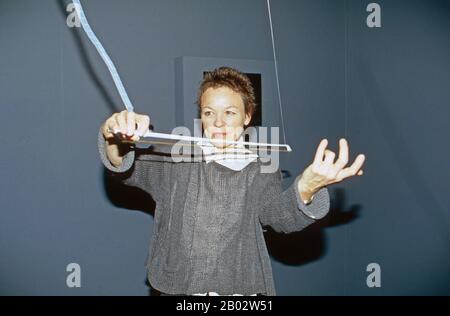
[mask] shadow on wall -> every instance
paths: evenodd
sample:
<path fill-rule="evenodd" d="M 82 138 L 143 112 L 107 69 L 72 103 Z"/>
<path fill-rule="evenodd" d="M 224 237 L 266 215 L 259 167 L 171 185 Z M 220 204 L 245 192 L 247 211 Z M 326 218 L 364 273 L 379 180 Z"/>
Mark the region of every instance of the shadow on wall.
<path fill-rule="evenodd" d="M 155 206 L 156 206 L 155 202 L 149 194 L 138 188 L 125 185 L 116 179 L 114 179 L 106 168 L 104 168 L 103 177 L 105 192 L 110 202 L 116 207 L 121 208 L 143 212 L 152 216 L 154 216 Z"/>
<path fill-rule="evenodd" d="M 268 227 L 265 238 L 269 253 L 274 259 L 286 265 L 299 266 L 318 259 L 325 255 L 327 248 L 326 240 L 325 239 L 323 229 L 336 226 L 347 224 L 353 221 L 359 217 L 359 213 L 362 207 L 359 205 L 346 206 L 346 201 L 344 189 L 339 188 L 334 190 L 334 194 L 330 193 L 330 198 L 333 196 L 330 207 L 330 211 L 326 217 L 312 224 L 302 231 L 288 234 L 278 233 Z"/>

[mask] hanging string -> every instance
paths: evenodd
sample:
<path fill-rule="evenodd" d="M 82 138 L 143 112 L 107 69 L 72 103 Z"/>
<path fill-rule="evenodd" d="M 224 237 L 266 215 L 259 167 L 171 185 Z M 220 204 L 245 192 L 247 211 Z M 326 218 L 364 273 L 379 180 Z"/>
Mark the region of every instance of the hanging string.
<path fill-rule="evenodd" d="M 101 57 L 105 63 L 112 77 L 121 98 L 126 108 L 129 112 L 133 112 L 134 108 L 129 98 L 114 64 L 113 63 L 106 51 L 100 42 L 91 28 L 87 20 L 80 2 L 79 0 L 72 0 L 76 11 L 80 20 L 80 22 L 86 34 L 90 40 L 97 50 Z"/>
<path fill-rule="evenodd" d="M 273 55 L 275 70 L 275 74 L 277 89 L 278 99 L 280 111 L 281 118 L 281 122 L 283 133 L 283 140 L 286 145 L 286 139 L 286 135 L 284 121 L 282 106 L 280 88 L 278 70 L 277 58 L 276 53 L 274 36 L 272 18 L 271 13 L 271 9 L 270 0 L 267 0 L 267 4 L 270 27 L 272 44 Z"/>

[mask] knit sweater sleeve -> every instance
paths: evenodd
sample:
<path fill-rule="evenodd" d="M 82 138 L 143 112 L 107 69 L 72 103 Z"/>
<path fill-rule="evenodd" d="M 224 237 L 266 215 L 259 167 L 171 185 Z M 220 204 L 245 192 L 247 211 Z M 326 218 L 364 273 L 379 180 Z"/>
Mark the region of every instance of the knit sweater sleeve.
<path fill-rule="evenodd" d="M 282 187 L 281 172 L 279 171 L 265 175 L 264 188 L 261 193 L 259 212 L 260 223 L 264 226 L 270 226 L 277 232 L 289 233 L 302 230 L 309 225 L 322 218 L 329 212 L 330 204 L 329 193 L 327 187 L 322 188 L 314 194 L 312 202 L 305 204 L 302 200 L 298 191 L 298 185 L 301 175 L 299 175 L 291 185 L 287 189 L 283 191 Z"/>
<path fill-rule="evenodd" d="M 164 169 L 163 163 L 156 161 L 152 161 L 143 156 L 136 156 L 136 151 L 133 149 L 123 156 L 122 166 L 116 167 L 111 164 L 106 154 L 106 142 L 100 129 L 98 136 L 98 149 L 101 161 L 111 177 L 123 182 L 126 185 L 136 187 L 150 194 L 155 201 L 157 201 L 161 195 Z"/>

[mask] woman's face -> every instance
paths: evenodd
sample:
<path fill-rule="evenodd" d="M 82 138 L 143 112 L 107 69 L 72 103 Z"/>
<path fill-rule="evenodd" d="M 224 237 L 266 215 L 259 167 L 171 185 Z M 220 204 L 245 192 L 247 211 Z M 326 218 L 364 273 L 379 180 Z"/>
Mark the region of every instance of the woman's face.
<path fill-rule="evenodd" d="M 245 113 L 245 107 L 242 98 L 240 94 L 227 87 L 219 87 L 217 88 L 208 88 L 203 94 L 201 98 L 201 118 L 205 136 L 210 139 L 232 141 L 238 140 L 244 129 L 244 125 L 248 125 L 251 119 L 251 117 Z M 224 148 L 231 145 L 218 142 L 213 142 L 214 146 L 220 148 Z"/>

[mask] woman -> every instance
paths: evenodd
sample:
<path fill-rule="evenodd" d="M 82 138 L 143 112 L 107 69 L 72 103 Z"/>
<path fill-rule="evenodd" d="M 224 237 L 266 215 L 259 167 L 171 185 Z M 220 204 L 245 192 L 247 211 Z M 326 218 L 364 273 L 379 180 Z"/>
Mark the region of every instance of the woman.
<path fill-rule="evenodd" d="M 148 116 L 123 111 L 112 115 L 102 126 L 98 137 L 101 160 L 112 174 L 128 185 L 138 187 L 150 194 L 156 203 L 152 244 L 147 262 L 148 278 L 151 285 L 162 293 L 191 295 L 208 293 L 223 295 L 276 295 L 270 261 L 263 235 L 262 226 L 271 226 L 275 231 L 287 233 L 299 231 L 326 215 L 329 210 L 329 197 L 327 186 L 354 175 L 361 175 L 364 156 L 360 155 L 350 167 L 344 168 L 348 161 L 348 144 L 341 138 L 339 158 L 334 163 L 335 153 L 326 149 L 327 139 L 322 140 L 318 147 L 313 163 L 304 170 L 287 190 L 283 191 L 281 184 L 281 172 L 261 173 L 262 162 L 257 158 L 238 171 L 217 162 L 174 162 L 171 157 L 153 153 L 137 154 L 132 146 L 121 143 L 110 131 L 120 130 L 120 137 L 137 140 L 149 129 L 150 120 Z M 255 109 L 255 100 L 251 83 L 245 75 L 232 68 L 222 67 L 208 73 L 200 86 L 198 100 L 204 132 L 218 150 L 225 150 L 231 146 L 219 140 L 238 140 L 245 126 L 249 124 Z"/>

